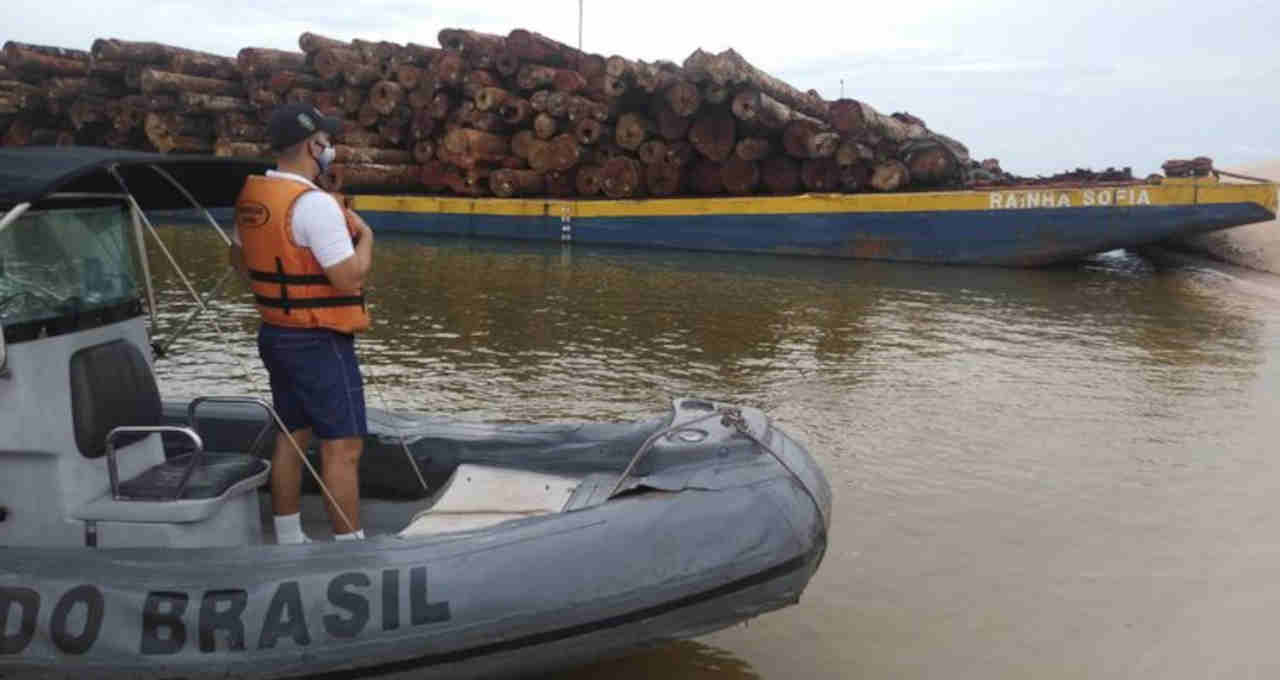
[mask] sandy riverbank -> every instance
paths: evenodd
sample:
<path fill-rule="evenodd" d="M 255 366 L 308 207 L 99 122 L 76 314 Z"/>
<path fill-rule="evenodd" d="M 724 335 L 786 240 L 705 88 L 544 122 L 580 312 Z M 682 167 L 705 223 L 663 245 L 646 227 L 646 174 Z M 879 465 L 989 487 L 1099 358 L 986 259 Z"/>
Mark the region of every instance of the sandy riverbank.
<path fill-rule="evenodd" d="M 1180 240 L 1180 246 L 1238 265 L 1280 275 L 1280 219 L 1244 226 Z M 1280 182 L 1280 159 L 1261 163 L 1226 169 L 1229 171 Z M 1224 181 L 1234 182 L 1239 180 L 1223 177 Z"/>

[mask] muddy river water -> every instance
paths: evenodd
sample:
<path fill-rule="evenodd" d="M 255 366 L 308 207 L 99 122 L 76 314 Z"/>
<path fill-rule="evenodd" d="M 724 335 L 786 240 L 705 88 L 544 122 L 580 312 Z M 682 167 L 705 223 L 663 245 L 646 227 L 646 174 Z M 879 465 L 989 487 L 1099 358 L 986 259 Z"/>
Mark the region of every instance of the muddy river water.
<path fill-rule="evenodd" d="M 700 396 L 762 407 L 817 455 L 836 493 L 827 558 L 799 604 L 719 633 L 587 667 L 559 677 L 730 680 L 745 678 L 1272 678 L 1280 674 L 1280 464 L 1280 294 L 1270 281 L 1188 266 L 1162 267 L 1134 254 L 1112 253 L 1078 265 L 1034 271 L 387 237 L 377 240 L 372 293 L 376 326 L 360 343 L 371 405 L 485 421 L 630 420 L 662 411 L 673 396 Z M 197 322 L 158 365 L 167 397 L 267 391 L 253 339 L 255 314 L 240 283 L 217 304 L 217 324 Z M 225 260 L 220 243 L 207 229 L 162 229 L 201 291 L 214 286 Z M 177 278 L 153 258 L 161 284 L 161 339 L 189 309 Z"/>

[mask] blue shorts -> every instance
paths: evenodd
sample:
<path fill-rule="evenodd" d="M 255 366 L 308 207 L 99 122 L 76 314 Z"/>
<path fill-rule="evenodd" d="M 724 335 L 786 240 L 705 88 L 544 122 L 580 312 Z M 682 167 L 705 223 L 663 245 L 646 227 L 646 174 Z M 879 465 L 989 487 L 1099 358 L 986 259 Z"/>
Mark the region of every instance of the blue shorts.
<path fill-rule="evenodd" d="M 326 329 L 300 329 L 279 327 L 263 323 L 260 328 L 258 338 L 259 354 L 269 374 L 274 407 L 288 429 L 294 431 L 310 427 L 318 439 L 327 440 L 363 436 L 368 433 L 362 380 L 354 348 L 354 336 Z"/>

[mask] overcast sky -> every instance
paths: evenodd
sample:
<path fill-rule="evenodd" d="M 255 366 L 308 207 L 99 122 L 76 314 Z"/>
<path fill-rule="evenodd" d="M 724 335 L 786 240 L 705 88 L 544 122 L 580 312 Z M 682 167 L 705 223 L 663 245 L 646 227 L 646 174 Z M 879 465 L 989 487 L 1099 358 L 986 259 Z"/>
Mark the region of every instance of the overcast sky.
<path fill-rule="evenodd" d="M 1139 176 L 1156 171 L 1165 158 L 1210 155 L 1221 168 L 1280 158 L 1280 3 L 1275 0 L 1153 0 L 1044 2 L 1035 0 L 882 0 L 878 2 L 709 2 L 693 0 L 585 0 L 584 49 L 603 54 L 681 62 L 694 49 L 734 48 L 755 64 L 802 89 L 814 88 L 830 99 L 844 94 L 867 102 L 883 112 L 910 111 L 935 129 L 967 143 L 975 158 L 999 157 L 1005 169 L 1022 174 L 1046 173 L 1078 167 L 1131 166 Z M 297 49 L 297 37 L 304 29 L 343 39 L 356 37 L 435 45 L 440 28 L 457 27 L 504 34 L 525 27 L 572 44 L 577 42 L 578 0 L 443 0 L 419 3 L 394 0 L 315 0 L 282 4 L 247 0 L 139 2 L 9 0 L 0 38 L 88 49 L 96 36 L 164 42 L 232 56 L 244 45 Z"/>

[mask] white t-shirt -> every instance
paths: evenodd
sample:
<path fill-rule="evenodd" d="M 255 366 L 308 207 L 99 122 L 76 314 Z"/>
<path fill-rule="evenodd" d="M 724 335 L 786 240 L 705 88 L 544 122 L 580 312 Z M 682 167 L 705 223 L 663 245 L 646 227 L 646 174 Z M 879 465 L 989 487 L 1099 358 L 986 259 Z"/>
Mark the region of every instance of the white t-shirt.
<path fill-rule="evenodd" d="M 314 183 L 302 176 L 292 173 L 268 169 L 265 176 L 301 182 L 317 190 L 303 193 L 295 202 L 292 217 L 292 236 L 295 243 L 310 250 L 322 267 L 329 267 L 339 263 L 354 255 L 354 248 L 346 224 L 345 214 L 335 198 L 317 187 Z M 237 230 L 233 230 L 232 238 L 237 245 L 242 244 Z"/>

